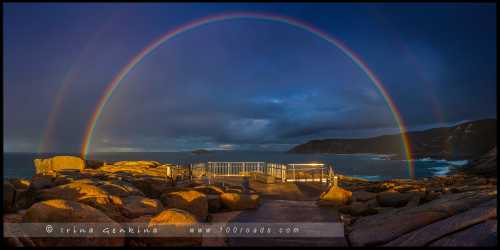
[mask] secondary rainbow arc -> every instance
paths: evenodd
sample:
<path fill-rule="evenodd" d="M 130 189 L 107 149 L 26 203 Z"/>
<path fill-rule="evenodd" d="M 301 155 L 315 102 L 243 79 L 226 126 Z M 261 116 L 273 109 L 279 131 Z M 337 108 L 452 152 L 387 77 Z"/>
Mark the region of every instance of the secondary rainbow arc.
<path fill-rule="evenodd" d="M 95 129 L 104 108 L 109 101 L 113 93 L 130 71 L 148 55 L 163 43 L 183 33 L 208 24 L 227 20 L 244 19 L 253 19 L 273 21 L 290 25 L 302 29 L 315 35 L 334 45 L 353 61 L 368 77 L 380 92 L 388 105 L 392 113 L 401 133 L 402 142 L 409 168 L 410 173 L 413 177 L 413 163 L 409 141 L 406 131 L 407 131 L 400 113 L 395 104 L 380 80 L 361 58 L 361 57 L 337 39 L 322 31 L 302 21 L 296 20 L 289 17 L 270 14 L 239 12 L 232 12 L 201 18 L 180 26 L 166 33 L 155 40 L 147 46 L 128 63 L 123 67 L 107 86 L 103 95 L 100 99 L 86 129 L 83 141 L 81 156 L 86 158 L 89 153 Z"/>

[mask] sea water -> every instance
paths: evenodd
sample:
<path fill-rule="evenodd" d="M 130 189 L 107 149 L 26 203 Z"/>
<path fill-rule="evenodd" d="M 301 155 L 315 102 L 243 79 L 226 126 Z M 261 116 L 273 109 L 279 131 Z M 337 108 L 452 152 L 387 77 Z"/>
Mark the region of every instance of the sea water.
<path fill-rule="evenodd" d="M 332 165 L 335 172 L 355 177 L 365 178 L 371 180 L 384 180 L 396 178 L 411 178 L 411 173 L 413 172 L 416 178 L 435 176 L 442 176 L 447 174 L 453 169 L 466 165 L 467 161 L 448 161 L 440 159 L 434 159 L 426 158 L 413 161 L 414 165 L 413 171 L 408 168 L 408 161 L 402 160 L 389 160 L 385 157 L 381 155 L 369 154 L 294 154 L 282 152 L 256 151 L 212 151 L 212 152 L 198 155 L 190 152 L 160 152 L 94 153 L 93 159 L 106 161 L 110 162 L 114 161 L 135 160 L 151 160 L 165 163 L 184 164 L 214 161 L 246 162 L 255 161 L 274 163 L 304 163 L 317 162 Z M 56 153 L 52 154 L 46 153 L 4 153 L 3 172 L 5 178 L 15 177 L 22 178 L 30 178 L 35 172 L 33 160 L 37 158 L 48 158 L 57 155 L 72 155 L 70 154 Z"/>

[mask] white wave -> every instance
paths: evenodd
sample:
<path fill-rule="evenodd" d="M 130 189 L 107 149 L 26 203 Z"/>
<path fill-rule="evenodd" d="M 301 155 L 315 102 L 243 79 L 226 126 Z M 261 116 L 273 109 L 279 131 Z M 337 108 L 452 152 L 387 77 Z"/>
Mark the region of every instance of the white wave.
<path fill-rule="evenodd" d="M 459 160 L 455 161 L 446 161 L 446 163 L 456 166 L 463 166 L 467 164 L 468 164 L 468 160 Z"/>
<path fill-rule="evenodd" d="M 432 158 L 428 157 L 424 158 L 414 159 L 402 159 L 399 161 L 410 162 L 424 162 L 435 161 Z"/>
<path fill-rule="evenodd" d="M 463 166 L 467 164 L 468 164 L 468 160 L 457 160 L 451 161 L 444 159 L 435 159 L 428 157 L 424 157 L 426 158 L 414 159 L 411 161 L 424 162 L 435 162 L 439 163 L 448 164 L 456 166 Z M 404 161 L 406 161 L 405 159 Z"/>
<path fill-rule="evenodd" d="M 427 161 L 435 161 L 435 160 L 429 157 L 425 157 L 427 158 L 415 159 L 415 161 L 429 162 Z"/>
<path fill-rule="evenodd" d="M 443 176 L 447 175 L 450 171 L 450 169 L 449 165 L 445 166 L 442 166 L 429 168 L 433 173 L 434 176 Z"/>
<path fill-rule="evenodd" d="M 373 156 L 369 159 L 374 160 L 391 160 L 392 157 L 397 156 L 394 154 L 371 154 L 367 156 Z"/>

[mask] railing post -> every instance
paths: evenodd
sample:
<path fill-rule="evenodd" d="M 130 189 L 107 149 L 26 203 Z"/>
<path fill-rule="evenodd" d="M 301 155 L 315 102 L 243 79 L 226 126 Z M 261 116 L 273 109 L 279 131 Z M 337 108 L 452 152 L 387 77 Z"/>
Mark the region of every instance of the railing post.
<path fill-rule="evenodd" d="M 287 165 L 283 164 L 281 166 L 281 180 L 282 182 L 286 182 L 286 166 Z"/>
<path fill-rule="evenodd" d="M 320 180 L 321 184 L 323 184 L 323 170 L 324 166 L 321 167 L 321 171 Z"/>
<path fill-rule="evenodd" d="M 330 165 L 329 170 L 328 177 L 329 185 L 333 184 L 333 173 L 334 175 L 332 167 Z"/>
<path fill-rule="evenodd" d="M 205 165 L 204 163 L 202 168 L 204 173 L 204 174 L 208 174 L 209 168 L 210 170 L 211 163 L 209 162 L 208 161 Z"/>

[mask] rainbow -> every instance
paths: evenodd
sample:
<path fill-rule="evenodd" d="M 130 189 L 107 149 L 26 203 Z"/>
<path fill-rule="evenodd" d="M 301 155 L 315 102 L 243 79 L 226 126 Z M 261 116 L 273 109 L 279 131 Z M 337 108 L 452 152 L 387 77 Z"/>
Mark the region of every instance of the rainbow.
<path fill-rule="evenodd" d="M 427 86 L 423 86 L 428 90 L 428 95 L 431 99 L 434 108 L 432 110 L 433 113 L 438 122 L 445 123 L 445 114 L 440 104 L 439 105 L 439 100 L 435 90 L 433 89 L 433 85 L 431 81 L 425 76 L 425 72 L 423 64 L 419 62 L 415 53 L 409 48 L 408 44 L 403 42 L 401 35 L 396 32 L 393 37 L 395 42 L 394 43 L 401 52 L 406 58 L 407 62 L 411 64 L 420 81 Z M 383 27 L 390 26 L 389 22 L 382 12 L 378 10 L 374 9 L 374 13 L 376 18 L 380 21 Z"/>
<path fill-rule="evenodd" d="M 81 155 L 85 158 L 89 153 L 90 148 L 94 131 L 104 108 L 109 101 L 113 93 L 131 70 L 158 47 L 162 44 L 177 36 L 189 31 L 212 23 L 237 19 L 252 19 L 272 21 L 287 24 L 301 29 L 311 33 L 321 38 L 335 46 L 339 49 L 346 55 L 366 74 L 383 96 L 391 111 L 399 127 L 401 133 L 404 150 L 410 171 L 413 171 L 413 164 L 408 136 L 401 115 L 394 102 L 380 80 L 368 66 L 360 59 L 362 58 L 340 41 L 326 33 L 302 21 L 296 20 L 289 17 L 271 14 L 238 12 L 232 12 L 201 18 L 180 26 L 168 32 L 152 42 L 133 58 L 129 63 L 125 65 L 106 87 L 104 94 L 99 101 L 87 127 L 83 140 Z"/>
<path fill-rule="evenodd" d="M 95 48 L 96 42 L 100 37 L 110 26 L 116 19 L 117 15 L 113 14 L 100 28 L 96 30 L 94 34 L 86 44 L 85 46 L 65 75 L 57 92 L 55 96 L 53 105 L 50 113 L 47 119 L 47 123 L 44 129 L 44 132 L 38 146 L 38 153 L 44 153 L 51 152 L 51 148 L 49 146 L 51 145 L 50 141 L 54 133 L 57 117 L 59 114 L 63 105 L 64 98 L 70 87 L 79 76 L 80 70 L 77 66 L 83 59 L 89 55 L 91 51 Z"/>

